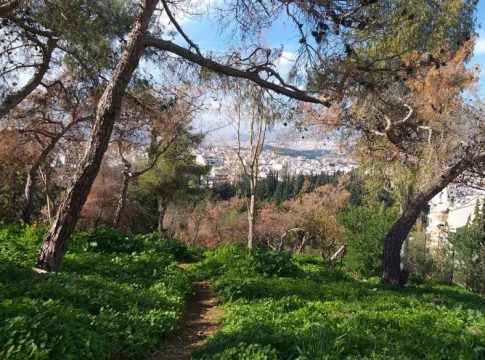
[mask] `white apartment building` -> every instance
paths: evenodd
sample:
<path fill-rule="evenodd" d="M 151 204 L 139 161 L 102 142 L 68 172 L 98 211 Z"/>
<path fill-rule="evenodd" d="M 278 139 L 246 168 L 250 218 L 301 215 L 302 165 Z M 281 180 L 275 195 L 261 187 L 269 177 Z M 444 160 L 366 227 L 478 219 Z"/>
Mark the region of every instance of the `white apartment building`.
<path fill-rule="evenodd" d="M 481 207 L 485 198 L 485 192 L 457 186 L 449 186 L 433 198 L 430 202 L 430 212 L 428 216 L 428 226 L 426 230 L 430 237 L 430 247 L 435 248 L 440 248 L 446 243 L 447 237 L 449 232 L 453 232 L 460 227 L 465 226 L 468 220 L 473 220 L 477 199 Z"/>

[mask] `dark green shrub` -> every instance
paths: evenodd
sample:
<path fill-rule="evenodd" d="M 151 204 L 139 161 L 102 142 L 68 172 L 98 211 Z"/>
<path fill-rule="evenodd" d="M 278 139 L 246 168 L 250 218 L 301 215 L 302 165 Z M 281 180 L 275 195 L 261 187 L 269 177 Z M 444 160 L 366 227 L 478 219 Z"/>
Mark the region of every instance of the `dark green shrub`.
<path fill-rule="evenodd" d="M 199 274 L 202 278 L 210 278 L 223 275 L 231 277 L 243 277 L 259 275 L 268 276 L 292 276 L 296 274 L 298 269 L 293 262 L 291 253 L 280 251 L 269 251 L 262 249 L 255 249 L 252 255 L 246 247 L 237 243 L 231 243 L 222 246 L 214 250 L 207 251 L 205 258 L 202 262 L 194 266 L 192 270 Z"/>
<path fill-rule="evenodd" d="M 201 278 L 212 278 L 218 276 L 231 274 L 238 277 L 242 277 L 254 275 L 256 274 L 255 265 L 249 253 L 248 249 L 237 243 L 229 243 L 216 249 L 207 251 L 204 261 L 194 265 L 191 270 Z"/>
<path fill-rule="evenodd" d="M 143 243 L 145 247 L 155 248 L 166 253 L 170 254 L 174 257 L 176 261 L 181 262 L 192 262 L 197 260 L 193 251 L 189 250 L 186 245 L 177 239 L 171 238 L 168 235 L 157 232 L 152 233 L 143 235 L 138 235 L 134 237 L 135 240 Z"/>
<path fill-rule="evenodd" d="M 262 275 L 267 276 L 290 276 L 295 275 L 298 269 L 293 262 L 292 256 L 289 252 L 281 251 L 274 251 L 256 250 L 253 256 L 253 260 L 255 263 L 255 267 L 256 271 Z"/>
<path fill-rule="evenodd" d="M 482 247 L 485 247 L 485 232 L 482 227 L 472 224 L 458 229 L 450 235 L 449 240 L 453 247 L 455 258 L 456 267 L 455 276 L 455 280 L 469 289 L 475 292 L 485 294 L 485 253 Z"/>
<path fill-rule="evenodd" d="M 347 244 L 348 248 L 347 254 L 344 261 L 347 269 L 351 272 L 357 273 L 362 277 L 368 277 L 380 275 L 382 261 L 383 241 L 385 236 L 396 219 L 396 215 L 394 211 L 386 210 L 379 212 L 372 208 L 368 207 L 364 207 L 348 206 L 340 216 L 339 221 L 344 227 L 344 233 L 343 240 Z"/>
<path fill-rule="evenodd" d="M 11 225 L 0 227 L 0 259 L 7 259 L 16 263 L 28 266 L 32 266 L 35 262 L 41 246 L 43 237 L 47 230 L 46 226 L 33 224 L 29 226 L 15 225 Z"/>

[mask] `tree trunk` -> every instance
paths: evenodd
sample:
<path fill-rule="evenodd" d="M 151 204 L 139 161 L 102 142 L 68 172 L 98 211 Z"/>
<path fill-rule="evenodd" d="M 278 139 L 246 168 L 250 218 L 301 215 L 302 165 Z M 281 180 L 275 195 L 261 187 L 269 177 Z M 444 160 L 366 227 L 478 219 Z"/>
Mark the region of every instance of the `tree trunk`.
<path fill-rule="evenodd" d="M 302 240 L 301 241 L 296 251 L 296 253 L 300 254 L 303 253 L 304 250 L 307 242 L 309 238 L 310 237 L 303 234 Z"/>
<path fill-rule="evenodd" d="M 116 228 L 118 228 L 121 220 L 123 210 L 124 210 L 126 204 L 128 189 L 130 178 L 129 173 L 128 175 L 125 171 L 123 174 L 123 180 L 121 192 L 118 201 L 116 212 L 115 211 L 114 226 Z"/>
<path fill-rule="evenodd" d="M 425 188 L 417 192 L 413 198 L 408 201 L 399 219 L 393 225 L 384 240 L 383 258 L 381 283 L 385 285 L 396 286 L 404 286 L 407 280 L 408 274 L 407 270 L 401 269 L 401 249 L 404 242 L 415 223 L 421 212 L 433 197 L 435 196 L 463 172 L 470 163 L 467 159 L 463 158 L 462 160 L 442 173 L 437 175 L 433 182 L 429 183 Z"/>
<path fill-rule="evenodd" d="M 56 271 L 60 269 L 61 261 L 66 249 L 68 238 L 74 229 L 89 192 L 99 170 L 103 156 L 108 146 L 115 121 L 119 118 L 122 99 L 127 86 L 144 50 L 143 39 L 148 29 L 149 22 L 159 0 L 143 0 L 131 32 L 129 36 L 125 50 L 113 73 L 111 78 L 97 106 L 94 124 L 90 141 L 83 159 L 78 167 L 73 184 L 69 188 L 65 199 L 59 208 L 54 222 L 44 240 L 37 264 L 39 268 L 48 271 Z"/>
<path fill-rule="evenodd" d="M 28 173 L 25 187 L 24 191 L 25 199 L 24 207 L 22 213 L 22 219 L 25 224 L 31 224 L 31 217 L 33 202 L 33 191 L 36 177 L 36 173 L 37 169 L 31 168 Z"/>
<path fill-rule="evenodd" d="M 24 207 L 22 213 L 22 219 L 25 224 L 31 224 L 31 218 L 33 202 L 33 193 L 36 183 L 37 178 L 37 174 L 42 164 L 44 164 L 52 150 L 54 149 L 58 142 L 71 126 L 67 126 L 65 130 L 61 132 L 58 136 L 54 137 L 44 149 L 35 161 L 29 170 L 24 191 L 25 196 L 25 200 Z"/>
<path fill-rule="evenodd" d="M 47 170 L 43 169 L 45 170 L 39 169 L 39 174 L 41 175 L 41 179 L 43 183 L 45 196 L 46 196 L 47 216 L 47 221 L 50 223 L 52 219 L 52 211 L 53 203 L 52 199 L 50 195 L 49 182 L 47 176 Z M 44 167 L 46 167 L 45 165 L 44 163 Z"/>
<path fill-rule="evenodd" d="M 482 286 L 481 293 L 484 294 L 485 294 L 485 243 L 483 244 L 481 244 L 481 252 L 482 270 Z"/>
<path fill-rule="evenodd" d="M 157 229 L 159 233 L 163 233 L 165 229 L 164 228 L 163 224 L 167 208 L 167 204 L 163 201 L 161 200 L 162 199 L 158 200 L 158 206 L 159 214 L 158 225 Z"/>
<path fill-rule="evenodd" d="M 400 218 L 395 222 L 386 236 L 384 242 L 383 266 L 382 279 L 382 283 L 394 286 L 402 286 L 406 283 L 408 274 L 406 271 L 401 268 L 401 251 L 402 245 L 418 217 L 421 211 L 428 202 L 424 201 L 420 204 L 410 203 L 406 208 Z"/>
<path fill-rule="evenodd" d="M 251 181 L 250 188 L 250 200 L 247 214 L 248 216 L 248 240 L 247 245 L 249 250 L 253 249 L 254 232 L 255 214 L 255 185 L 253 181 Z"/>
<path fill-rule="evenodd" d="M 406 237 L 403 242 L 401 249 L 401 270 L 406 273 L 409 273 L 409 236 L 406 236 Z"/>

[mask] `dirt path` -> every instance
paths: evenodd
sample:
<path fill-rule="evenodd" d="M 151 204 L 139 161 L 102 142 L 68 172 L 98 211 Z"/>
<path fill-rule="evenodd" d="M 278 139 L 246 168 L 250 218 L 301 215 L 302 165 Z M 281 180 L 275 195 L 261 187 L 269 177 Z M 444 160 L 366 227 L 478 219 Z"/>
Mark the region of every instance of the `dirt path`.
<path fill-rule="evenodd" d="M 222 315 L 222 311 L 217 306 L 218 304 L 217 299 L 207 282 L 202 281 L 194 283 L 195 293 L 195 298 L 189 303 L 180 327 L 178 331 L 169 339 L 169 343 L 157 353 L 153 356 L 152 360 L 189 360 L 193 351 L 201 347 L 205 342 L 208 337 L 218 329 L 218 318 Z"/>

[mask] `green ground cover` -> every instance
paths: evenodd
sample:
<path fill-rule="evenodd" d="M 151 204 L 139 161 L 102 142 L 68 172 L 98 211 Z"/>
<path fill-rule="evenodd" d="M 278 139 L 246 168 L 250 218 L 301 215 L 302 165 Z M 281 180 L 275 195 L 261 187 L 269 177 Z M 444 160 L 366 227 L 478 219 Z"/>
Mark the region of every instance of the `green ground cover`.
<path fill-rule="evenodd" d="M 192 254 L 180 243 L 156 234 L 129 237 L 112 230 L 101 230 L 91 233 L 79 233 L 72 237 L 68 253 L 65 257 L 62 271 L 57 274 L 45 274 L 34 272 L 32 268 L 39 250 L 44 229 L 35 227 L 24 229 L 17 227 L 4 227 L 0 229 L 0 359 L 71 359 L 142 358 L 157 349 L 164 342 L 164 337 L 176 329 L 188 298 L 192 291 L 191 282 L 185 273 L 176 265 L 176 261 L 187 261 Z"/>
<path fill-rule="evenodd" d="M 193 266 L 192 271 L 199 277 L 211 280 L 217 293 L 224 303 L 225 314 L 221 328 L 195 356 L 198 359 L 312 359 L 485 359 L 485 299 L 458 287 L 433 284 L 410 285 L 403 289 L 389 289 L 381 287 L 376 281 L 357 281 L 337 269 L 326 266 L 317 258 L 305 256 L 292 256 L 282 253 L 260 253 L 250 256 L 246 250 L 235 245 L 230 245 L 207 253 L 205 260 Z"/>

